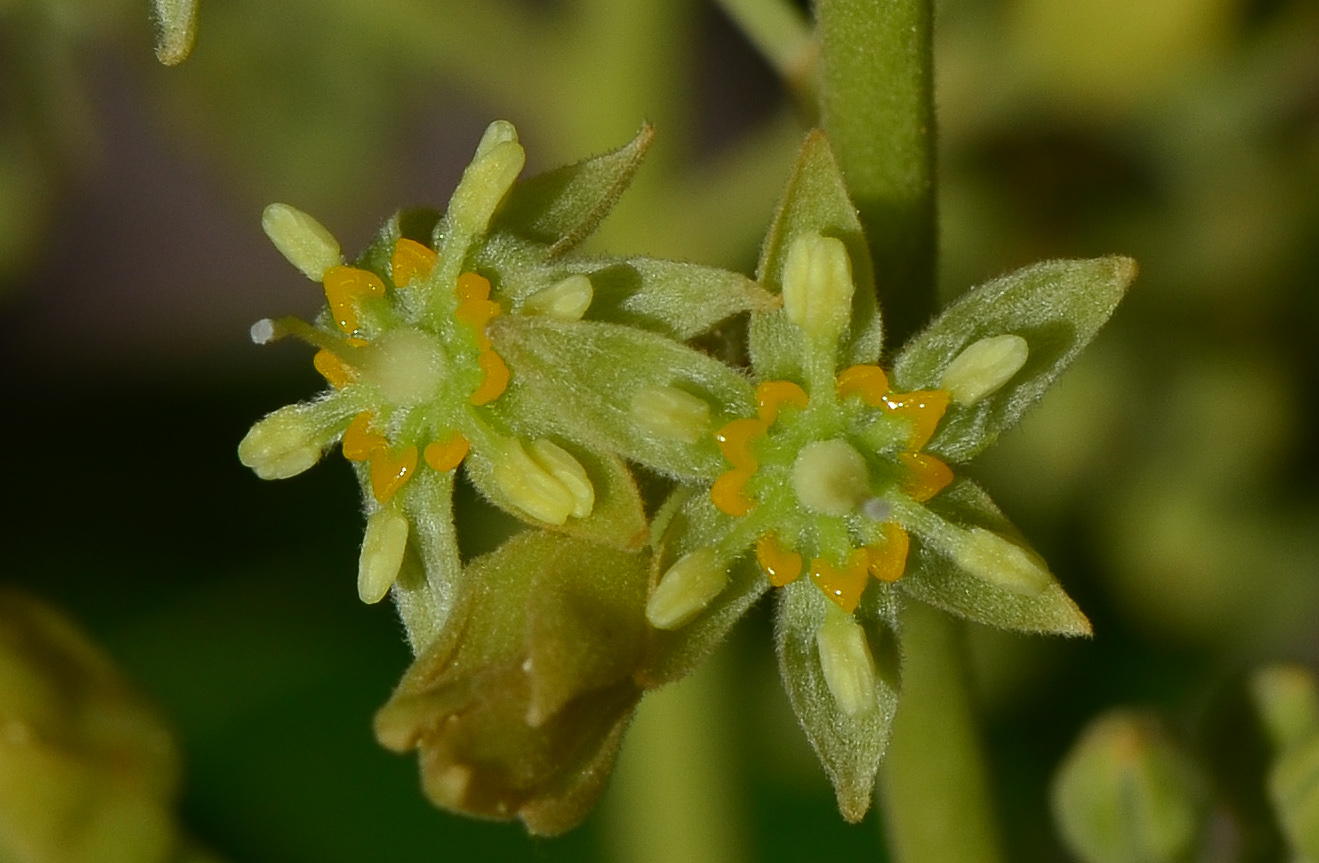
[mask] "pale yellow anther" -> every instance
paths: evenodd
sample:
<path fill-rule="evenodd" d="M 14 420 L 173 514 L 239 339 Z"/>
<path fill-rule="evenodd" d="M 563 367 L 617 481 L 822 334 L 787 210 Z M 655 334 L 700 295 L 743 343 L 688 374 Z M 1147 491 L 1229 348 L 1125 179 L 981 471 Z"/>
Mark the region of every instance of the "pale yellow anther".
<path fill-rule="evenodd" d="M 301 473 L 316 464 L 322 456 L 324 441 L 320 440 L 322 433 L 299 405 L 291 405 L 276 411 L 255 424 L 239 444 L 238 453 L 241 463 L 251 469 L 262 479 L 285 479 Z"/>
<path fill-rule="evenodd" d="M 571 476 L 573 470 L 564 463 L 555 461 L 547 448 L 533 444 L 534 458 L 516 439 L 508 442 L 494 465 L 494 480 L 511 505 L 534 518 L 551 524 L 563 525 L 571 515 L 585 507 L 588 514 L 593 503 L 593 488 L 588 492 L 590 484 L 583 470 L 578 478 Z M 563 478 L 576 481 L 577 489 L 569 488 Z M 566 453 L 562 453 L 580 470 L 580 465 Z M 586 488 L 580 487 L 583 480 Z"/>
<path fill-rule="evenodd" d="M 630 411 L 633 420 L 643 428 L 659 437 L 680 441 L 684 443 L 696 443 L 708 434 L 711 417 L 710 406 L 705 400 L 679 389 L 668 386 L 647 387 L 635 392 L 631 400 Z"/>
<path fill-rule="evenodd" d="M 524 313 L 551 317 L 562 320 L 580 320 L 593 300 L 593 289 L 589 278 L 584 275 L 576 274 L 567 277 L 550 287 L 540 290 L 526 299 L 523 305 Z"/>
<path fill-rule="evenodd" d="M 518 142 L 513 126 L 505 121 L 496 121 L 488 127 L 478 147 L 476 156 L 466 169 L 450 201 L 448 215 L 450 226 L 459 235 L 476 235 L 485 232 L 494 213 L 513 184 L 525 164 L 525 152 Z"/>
<path fill-rule="evenodd" d="M 583 466 L 569 453 L 549 440 L 539 439 L 531 445 L 531 456 L 555 478 L 570 493 L 573 503 L 570 514 L 578 519 L 590 515 L 594 504 L 594 488 Z"/>
<path fill-rule="evenodd" d="M 849 717 L 856 717 L 874 709 L 876 702 L 876 670 L 864 631 L 852 616 L 831 603 L 827 606 L 826 619 L 816 634 L 817 647 L 825 681 L 840 710 Z"/>
<path fill-rule="evenodd" d="M 446 378 L 448 364 L 446 355 L 438 338 L 418 329 L 399 327 L 389 331 L 361 350 L 359 366 L 362 380 L 376 387 L 389 403 L 404 406 L 416 406 L 433 400 Z"/>
<path fill-rule="evenodd" d="M 719 563 L 712 548 L 703 548 L 686 555 L 673 564 L 660 579 L 649 599 L 645 610 L 648 622 L 657 629 L 670 630 L 678 628 L 691 620 L 726 588 L 728 580 L 727 571 Z"/>
<path fill-rule="evenodd" d="M 800 502 L 810 510 L 827 515 L 840 516 L 852 512 L 870 496 L 868 469 L 864 458 L 848 442 L 838 439 L 808 443 L 799 453 L 792 470 L 793 487 Z"/>
<path fill-rule="evenodd" d="M 373 604 L 383 599 L 396 580 L 401 567 L 409 532 L 409 525 L 406 518 L 390 509 L 381 509 L 368 518 L 359 560 L 358 587 L 360 600 L 368 604 Z"/>
<path fill-rule="evenodd" d="M 262 227 L 276 248 L 300 271 L 310 279 L 319 282 L 328 268 L 342 263 L 341 250 L 338 242 L 332 234 L 313 217 L 287 204 L 275 203 L 265 207 L 262 218 Z"/>
<path fill-rule="evenodd" d="M 1042 563 L 1031 553 L 997 534 L 980 527 L 974 527 L 962 533 L 953 552 L 953 561 L 972 575 L 1011 592 L 1028 596 L 1038 595 L 1050 586 L 1052 578 Z"/>
<path fill-rule="evenodd" d="M 1025 339 L 1014 333 L 980 339 L 968 346 L 945 369 L 938 388 L 950 392 L 953 402 L 965 405 L 972 404 L 996 391 L 1009 381 L 1026 363 L 1030 350 Z"/>
<path fill-rule="evenodd" d="M 795 239 L 789 249 L 784 265 L 782 283 L 784 310 L 790 320 L 809 335 L 824 340 L 834 340 L 846 329 L 850 321 L 852 298 L 854 289 L 849 257 L 841 240 L 814 234 L 805 234 Z"/>

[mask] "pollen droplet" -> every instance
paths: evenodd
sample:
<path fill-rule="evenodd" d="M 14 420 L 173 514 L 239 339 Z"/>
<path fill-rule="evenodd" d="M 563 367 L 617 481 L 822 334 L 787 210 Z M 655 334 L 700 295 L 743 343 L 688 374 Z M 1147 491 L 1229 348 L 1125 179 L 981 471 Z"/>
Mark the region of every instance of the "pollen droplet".
<path fill-rule="evenodd" d="M 423 453 L 423 457 L 427 465 L 439 472 L 446 472 L 457 468 L 465 458 L 470 449 L 470 443 L 464 436 L 455 431 L 444 441 L 434 441 L 427 445 Z"/>
<path fill-rule="evenodd" d="M 745 485 L 754 473 L 755 468 L 737 467 L 720 475 L 712 485 L 710 491 L 711 500 L 717 508 L 729 515 L 739 517 L 747 515 L 755 506 L 757 502 L 746 494 Z"/>
<path fill-rule="evenodd" d="M 357 377 L 356 372 L 331 351 L 322 348 L 313 357 L 313 366 L 327 381 L 334 389 L 341 389 L 356 381 Z"/>
<path fill-rule="evenodd" d="M 772 586 L 782 587 L 796 580 L 802 572 L 803 562 L 801 555 L 786 547 L 773 534 L 766 534 L 757 541 L 755 549 L 757 560 Z"/>
<path fill-rule="evenodd" d="M 394 454 L 386 447 L 377 448 L 370 456 L 370 477 L 374 495 L 381 504 L 387 503 L 410 478 L 415 473 L 418 459 L 418 451 L 416 446 L 411 445 Z"/>
<path fill-rule="evenodd" d="M 745 468 L 754 473 L 759 464 L 750 450 L 751 441 L 766 432 L 768 426 L 763 420 L 746 418 L 732 421 L 716 431 L 716 440 L 721 451 L 729 462 L 737 468 Z"/>
<path fill-rule="evenodd" d="M 366 461 L 375 450 L 387 446 L 387 441 L 384 436 L 369 429 L 374 417 L 368 412 L 363 412 L 356 415 L 345 431 L 342 440 L 342 450 L 345 458 L 354 461 Z"/>
<path fill-rule="evenodd" d="M 395 245 L 391 259 L 391 276 L 395 285 L 399 287 L 409 286 L 416 278 L 424 278 L 431 271 L 438 259 L 436 252 L 423 244 L 407 238 L 400 238 Z"/>
<path fill-rule="evenodd" d="M 469 398 L 470 403 L 478 406 L 487 404 L 500 396 L 506 391 L 510 377 L 510 372 L 501 357 L 494 350 L 484 350 L 476 359 L 484 375 L 482 382 L 472 393 Z"/>
<path fill-rule="evenodd" d="M 357 303 L 360 298 L 376 298 L 385 296 L 385 284 L 374 273 L 355 267 L 338 265 L 330 267 L 324 273 L 323 282 L 325 293 L 335 322 L 347 334 L 351 335 L 358 329 L 359 319 Z"/>
<path fill-rule="evenodd" d="M 815 558 L 811 564 L 811 578 L 826 595 L 831 600 L 841 609 L 849 614 L 854 611 L 866 586 L 869 566 L 869 556 L 865 549 L 852 549 L 844 566 L 837 567 L 824 558 Z"/>
<path fill-rule="evenodd" d="M 775 422 L 782 407 L 789 406 L 800 410 L 806 408 L 809 402 L 807 394 L 798 384 L 788 381 L 764 381 L 757 387 L 756 394 L 758 417 L 768 426 Z"/>
<path fill-rule="evenodd" d="M 919 450 L 930 440 L 947 408 L 950 400 L 949 392 L 941 390 L 927 390 L 898 394 L 890 393 L 883 400 L 889 412 L 903 418 L 909 423 L 911 430 L 908 446 L 909 450 Z"/>
<path fill-rule="evenodd" d="M 884 404 L 884 398 L 890 391 L 889 382 L 883 369 L 875 365 L 853 365 L 838 375 L 836 385 L 837 396 L 841 399 L 854 395 L 859 396 L 864 404 L 873 407 L 878 407 Z"/>
<path fill-rule="evenodd" d="M 908 452 L 898 454 L 898 458 L 907 470 L 907 475 L 900 483 L 900 489 L 915 501 L 922 502 L 931 499 L 951 483 L 955 477 L 952 471 L 944 462 L 929 454 Z"/>
<path fill-rule="evenodd" d="M 910 539 L 905 530 L 894 522 L 886 522 L 882 528 L 885 544 L 868 546 L 869 566 L 870 574 L 878 580 L 889 583 L 895 582 L 903 576 L 909 551 Z"/>

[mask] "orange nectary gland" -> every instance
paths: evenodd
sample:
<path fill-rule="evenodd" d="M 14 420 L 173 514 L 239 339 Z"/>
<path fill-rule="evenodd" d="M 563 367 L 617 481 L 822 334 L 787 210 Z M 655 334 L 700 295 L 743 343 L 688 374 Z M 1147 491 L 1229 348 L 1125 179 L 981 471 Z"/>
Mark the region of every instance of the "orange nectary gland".
<path fill-rule="evenodd" d="M 419 277 L 424 278 L 433 268 L 438 259 L 436 252 L 423 244 L 407 238 L 400 238 L 395 244 L 391 259 L 390 271 L 392 280 L 397 287 L 406 287 Z"/>
<path fill-rule="evenodd" d="M 824 558 L 814 558 L 811 563 L 811 578 L 827 597 L 848 613 L 854 611 L 865 588 L 870 567 L 870 556 L 865 548 L 851 550 L 846 562 L 841 567 L 835 566 Z"/>
<path fill-rule="evenodd" d="M 341 445 L 345 458 L 354 461 L 368 461 L 373 494 L 381 504 L 386 503 L 415 473 L 418 461 L 418 447 L 410 444 L 395 452 L 390 450 L 388 438 L 370 428 L 374 418 L 370 412 L 362 412 L 355 416 L 343 434 Z M 436 471 L 443 472 L 458 468 L 470 449 L 469 441 L 460 433 L 454 430 L 444 441 L 434 441 L 426 446 L 423 457 L 427 465 Z"/>
<path fill-rule="evenodd" d="M 469 397 L 469 403 L 478 406 L 488 404 L 506 391 L 510 378 L 510 372 L 501 357 L 493 350 L 486 329 L 490 321 L 503 311 L 498 303 L 489 299 L 491 287 L 489 281 L 478 274 L 469 272 L 459 275 L 455 287 L 455 295 L 459 302 L 454 314 L 455 319 L 473 329 L 479 351 L 477 362 L 483 373 L 482 381 Z"/>
<path fill-rule="evenodd" d="M 758 418 L 768 426 L 775 422 L 781 409 L 786 406 L 793 407 L 799 410 L 805 409 L 809 402 L 809 397 L 802 387 L 792 381 L 765 381 L 758 385 L 756 395 Z"/>
<path fill-rule="evenodd" d="M 322 282 L 329 307 L 336 323 L 345 334 L 352 335 L 359 328 L 358 300 L 365 298 L 376 298 L 385 296 L 385 284 L 375 273 L 355 267 L 339 265 L 328 268 L 323 275 Z"/>

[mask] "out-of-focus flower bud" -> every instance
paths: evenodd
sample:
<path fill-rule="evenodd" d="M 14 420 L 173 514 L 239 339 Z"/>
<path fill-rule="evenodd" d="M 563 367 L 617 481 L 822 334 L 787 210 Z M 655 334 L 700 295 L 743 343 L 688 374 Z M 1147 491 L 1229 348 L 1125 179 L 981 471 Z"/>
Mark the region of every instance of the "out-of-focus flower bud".
<path fill-rule="evenodd" d="M 1277 750 L 1268 778 L 1268 793 L 1279 823 L 1294 851 L 1306 860 L 1319 859 L 1319 688 L 1312 673 L 1304 667 L 1293 665 L 1280 665 L 1266 668 L 1256 673 L 1251 680 L 1251 689 L 1258 709 Z"/>
<path fill-rule="evenodd" d="M 423 788 L 435 805 L 458 812 L 499 819 L 520 818 L 534 834 L 557 834 L 574 826 L 586 815 L 603 788 L 623 732 L 642 691 L 635 679 L 645 636 L 647 558 L 553 534 L 527 532 L 471 564 L 451 622 L 408 671 L 392 698 L 376 715 L 375 728 L 380 743 L 395 751 L 419 750 Z"/>
<path fill-rule="evenodd" d="M 1150 717 L 1115 711 L 1091 723 L 1063 762 L 1052 786 L 1052 807 L 1057 826 L 1071 851 L 1085 863 L 1169 863 L 1187 859 L 1194 847 L 1204 816 L 1204 785 L 1191 762 Z"/>
<path fill-rule="evenodd" d="M 179 778 L 179 759 L 169 730 L 95 645 L 50 606 L 14 591 L 0 591 L 0 860 L 27 863 L 105 863 L 111 861 L 166 863 L 182 851 L 172 811 Z"/>

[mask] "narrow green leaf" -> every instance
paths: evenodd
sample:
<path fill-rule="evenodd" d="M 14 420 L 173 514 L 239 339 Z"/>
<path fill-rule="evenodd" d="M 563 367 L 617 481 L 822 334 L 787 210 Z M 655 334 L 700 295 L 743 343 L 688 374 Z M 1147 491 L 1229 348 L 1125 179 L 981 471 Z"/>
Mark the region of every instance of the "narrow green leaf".
<path fill-rule="evenodd" d="M 725 638 L 733 626 L 769 587 L 769 582 L 750 554 L 743 554 L 730 564 L 728 586 L 694 619 L 675 630 L 651 630 L 642 680 L 649 687 L 680 679 L 700 665 Z M 673 494 L 656 515 L 652 528 L 654 552 L 651 580 L 652 587 L 674 562 L 688 553 L 720 543 L 736 525 L 731 518 L 715 508 L 705 490 L 680 489 Z"/>
<path fill-rule="evenodd" d="M 654 130 L 647 123 L 630 143 L 614 151 L 544 173 L 516 184 L 506 198 L 491 227 L 491 232 L 507 231 L 549 246 L 549 257 L 556 257 L 568 251 L 588 236 L 613 207 L 634 176 L 654 137 Z"/>
<path fill-rule="evenodd" d="M 511 385 L 495 406 L 513 427 L 531 420 L 582 444 L 616 452 L 657 471 L 684 478 L 712 479 L 726 468 L 712 434 L 730 419 L 750 414 L 754 403 L 752 386 L 740 374 L 708 356 L 663 337 L 619 325 L 509 315 L 494 319 L 488 330 L 495 347 L 513 372 Z M 670 427 L 656 421 L 647 410 L 661 387 L 679 391 L 708 405 L 708 419 Z"/>
<path fill-rule="evenodd" d="M 849 363 L 875 362 L 882 348 L 882 325 L 874 294 L 874 276 L 864 234 L 825 134 L 817 130 L 806 137 L 766 238 L 757 270 L 757 279 L 770 293 L 781 296 L 783 266 L 791 243 L 800 234 L 811 233 L 839 239 L 846 247 L 851 264 L 855 288 L 849 339 L 843 355 Z M 749 337 L 752 362 L 760 379 L 802 379 L 802 335 L 781 313 L 753 314 Z"/>
<path fill-rule="evenodd" d="M 1048 261 L 1026 267 L 974 289 L 952 304 L 925 330 L 905 345 L 893 364 L 894 387 L 902 391 L 940 388 L 944 372 L 965 348 L 984 338 L 1011 334 L 1023 338 L 1030 349 L 1024 366 L 995 392 L 967 406 L 953 402 L 926 450 L 948 460 L 961 463 L 979 453 L 1017 422 L 1023 413 L 1035 403 L 1109 318 L 1137 272 L 1134 260 L 1116 256 L 1096 259 Z"/>
<path fill-rule="evenodd" d="M 870 806 L 876 775 L 887 745 L 899 695 L 897 643 L 891 621 L 896 617 L 896 600 L 891 591 L 870 589 L 866 596 L 875 595 L 870 611 L 861 618 L 865 640 L 875 666 L 873 703 L 858 713 L 846 713 L 830 689 L 816 637 L 831 611 L 841 614 L 809 579 L 801 578 L 780 590 L 775 631 L 781 676 L 794 711 L 834 787 L 841 813 L 851 822 L 860 821 Z"/>
<path fill-rule="evenodd" d="M 590 515 L 583 518 L 570 517 L 564 525 L 546 524 L 531 517 L 510 502 L 495 480 L 492 455 L 475 448 L 464 462 L 468 477 L 479 492 L 497 506 L 526 523 L 551 531 L 600 543 L 613 548 L 637 549 L 646 541 L 648 526 L 643 504 L 631 473 L 621 459 L 562 441 L 555 441 L 582 465 L 594 488 L 594 504 Z"/>
<path fill-rule="evenodd" d="M 1042 592 L 1032 596 L 1010 591 L 967 573 L 946 556 L 937 552 L 918 536 L 913 536 L 906 574 L 896 585 L 913 598 L 980 623 L 1007 629 L 1068 635 L 1090 635 L 1090 622 L 1053 578 Z M 959 528 L 981 527 L 1026 548 L 1025 540 L 981 488 L 968 480 L 959 479 L 925 505 L 932 517 Z"/>

